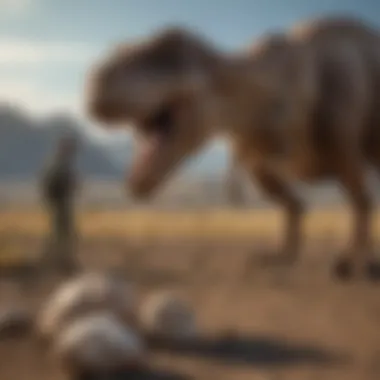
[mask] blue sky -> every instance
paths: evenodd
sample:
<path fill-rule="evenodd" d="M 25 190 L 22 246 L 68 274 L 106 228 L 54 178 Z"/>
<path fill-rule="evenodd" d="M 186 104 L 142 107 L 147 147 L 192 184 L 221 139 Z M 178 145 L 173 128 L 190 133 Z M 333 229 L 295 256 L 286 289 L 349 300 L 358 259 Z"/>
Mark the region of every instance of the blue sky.
<path fill-rule="evenodd" d="M 359 15 L 374 23 L 379 23 L 380 0 L 211 0 L 207 1 L 193 0 L 0 0 L 0 99 L 16 102 L 30 110 L 42 114 L 57 110 L 68 109 L 76 113 L 81 113 L 81 90 L 85 72 L 91 61 L 105 50 L 111 43 L 147 34 L 164 25 L 173 24 L 186 25 L 199 30 L 222 47 L 228 49 L 233 49 L 248 43 L 256 36 L 270 29 L 281 29 L 302 18 L 329 12 L 341 12 Z"/>

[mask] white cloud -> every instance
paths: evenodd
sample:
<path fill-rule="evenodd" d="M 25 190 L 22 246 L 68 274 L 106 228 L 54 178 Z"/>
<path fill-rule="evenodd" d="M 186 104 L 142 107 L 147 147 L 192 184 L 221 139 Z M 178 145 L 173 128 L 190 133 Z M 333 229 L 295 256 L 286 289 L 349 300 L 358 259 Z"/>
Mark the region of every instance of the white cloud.
<path fill-rule="evenodd" d="M 67 43 L 36 41 L 19 38 L 0 37 L 0 103 L 9 103 L 21 107 L 37 117 L 57 112 L 69 112 L 78 118 L 82 122 L 86 120 L 83 108 L 83 100 L 81 90 L 81 83 L 76 83 L 76 79 L 68 85 L 73 89 L 69 92 L 61 92 L 60 83 L 41 83 L 42 76 L 34 73 L 41 73 L 45 68 L 51 72 L 53 68 L 64 73 L 68 65 L 73 65 L 76 73 L 80 72 L 95 58 L 94 51 L 90 46 L 77 43 Z M 88 121 L 83 124 L 87 132 L 100 140 L 106 140 L 109 135 L 101 128 L 96 128 L 92 125 L 88 127 Z"/>
<path fill-rule="evenodd" d="M 0 65 L 32 65 L 46 63 L 83 63 L 88 61 L 94 56 L 94 52 L 86 45 L 75 43 L 54 43 L 38 41 L 31 41 L 26 39 L 14 38 L 0 38 Z"/>
<path fill-rule="evenodd" d="M 4 15 L 4 14 L 9 15 L 22 15 L 28 13 L 34 6 L 36 2 L 35 0 L 0 0 L 0 13 Z"/>
<path fill-rule="evenodd" d="M 12 103 L 20 106 L 35 114 L 42 115 L 46 113 L 58 111 L 68 111 L 75 114 L 80 113 L 81 106 L 80 99 L 75 97 L 74 95 L 67 95 L 48 91 L 34 83 L 30 81 L 23 81 L 0 79 L 0 102 Z"/>
<path fill-rule="evenodd" d="M 27 39 L 13 38 L 9 37 L 5 38 L 0 38 L 0 65 L 33 65 L 47 63 L 83 63 L 88 61 L 94 57 L 94 52 L 89 46 L 78 43 L 55 43 L 39 41 L 32 41 Z"/>
<path fill-rule="evenodd" d="M 31 115 L 38 118 L 47 116 L 56 113 L 67 112 L 78 120 L 80 125 L 84 128 L 84 132 L 90 137 L 102 143 L 116 144 L 125 140 L 124 131 L 116 131 L 116 133 L 110 133 L 102 128 L 89 122 L 84 113 L 80 96 L 76 96 L 69 94 L 62 94 L 55 92 L 48 91 L 32 81 L 20 80 L 15 80 L 5 79 L 0 77 L 0 103 L 4 103 L 17 106 L 26 111 Z"/>
<path fill-rule="evenodd" d="M 37 41 L 33 41 L 26 39 L 0 37 L 0 101 L 16 103 L 35 113 L 40 114 L 57 110 L 69 110 L 75 113 L 80 113 L 81 105 L 80 100 L 80 94 L 75 94 L 75 88 L 78 87 L 74 80 L 73 84 L 73 93 L 63 95 L 56 83 L 38 83 L 42 76 L 34 76 L 35 68 L 41 73 L 45 68 L 51 72 L 52 69 L 64 71 L 68 65 L 72 64 L 80 71 L 91 61 L 92 55 L 92 51 L 88 46 L 77 43 L 60 43 Z"/>

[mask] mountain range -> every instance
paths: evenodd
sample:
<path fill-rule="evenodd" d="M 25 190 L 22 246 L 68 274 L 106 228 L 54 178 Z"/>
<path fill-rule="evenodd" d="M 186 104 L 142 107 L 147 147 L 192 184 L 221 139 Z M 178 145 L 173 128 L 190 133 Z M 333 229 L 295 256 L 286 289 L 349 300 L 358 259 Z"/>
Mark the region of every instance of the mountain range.
<path fill-rule="evenodd" d="M 126 134 L 121 134 L 115 139 L 97 138 L 75 118 L 66 114 L 58 114 L 40 119 L 34 118 L 21 109 L 3 103 L 0 107 L 0 181 L 18 180 L 33 180 L 38 174 L 47 156 L 51 153 L 58 138 L 67 133 L 75 136 L 80 142 L 80 153 L 78 159 L 78 169 L 82 175 L 92 179 L 111 180 L 119 179 L 124 173 L 130 161 L 133 147 L 133 140 Z M 199 154 L 188 163 L 184 165 L 183 175 L 200 175 L 221 174 L 224 169 L 224 163 L 226 159 L 225 151 L 218 146 L 212 148 L 204 154 Z"/>

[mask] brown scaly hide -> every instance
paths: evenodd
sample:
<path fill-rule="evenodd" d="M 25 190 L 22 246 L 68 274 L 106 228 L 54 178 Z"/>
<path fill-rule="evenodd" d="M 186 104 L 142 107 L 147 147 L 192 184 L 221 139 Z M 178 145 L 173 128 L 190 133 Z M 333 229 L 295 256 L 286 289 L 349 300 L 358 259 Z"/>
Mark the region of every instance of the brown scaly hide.
<path fill-rule="evenodd" d="M 169 29 L 133 46 L 125 45 L 96 68 L 90 79 L 91 88 L 87 100 L 88 112 L 98 120 L 109 123 L 115 121 L 131 121 L 138 138 L 138 150 L 127 181 L 129 190 L 138 198 L 150 197 L 178 166 L 180 161 L 194 153 L 215 134 L 224 133 L 229 137 L 239 161 L 268 195 L 286 210 L 284 253 L 280 257 L 291 263 L 297 257 L 300 247 L 300 229 L 303 206 L 293 188 L 294 179 L 313 181 L 329 178 L 337 180 L 350 200 L 354 213 L 350 249 L 346 258 L 340 261 L 337 268 L 343 274 L 353 273 L 362 274 L 368 269 L 371 249 L 369 230 L 371 202 L 365 180 L 365 170 L 370 164 L 380 169 L 380 113 L 378 109 L 380 94 L 380 39 L 378 31 L 358 20 L 342 17 L 333 17 L 305 21 L 282 33 L 267 34 L 243 51 L 225 55 L 200 37 L 180 28 Z"/>

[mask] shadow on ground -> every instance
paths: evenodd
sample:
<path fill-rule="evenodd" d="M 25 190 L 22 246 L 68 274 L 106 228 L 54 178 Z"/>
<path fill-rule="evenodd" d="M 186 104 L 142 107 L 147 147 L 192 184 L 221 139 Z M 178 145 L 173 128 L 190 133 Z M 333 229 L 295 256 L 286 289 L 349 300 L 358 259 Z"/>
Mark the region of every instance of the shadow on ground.
<path fill-rule="evenodd" d="M 74 380 L 102 380 L 106 379 L 111 380 L 124 380 L 128 379 L 135 380 L 190 380 L 190 378 L 181 374 L 175 372 L 153 369 L 138 369 L 140 370 L 128 371 L 123 371 L 116 373 L 105 375 L 95 374 L 97 375 L 82 375 L 76 376 Z"/>
<path fill-rule="evenodd" d="M 151 347 L 158 351 L 164 351 L 176 354 L 201 357 L 215 360 L 222 361 L 228 364 L 259 366 L 291 366 L 304 364 L 322 366 L 332 366 L 345 364 L 348 358 L 343 355 L 327 351 L 327 350 L 313 346 L 293 344 L 289 342 L 267 337 L 251 337 L 234 335 L 212 338 L 203 338 L 196 341 L 188 342 L 171 342 L 148 337 Z"/>
<path fill-rule="evenodd" d="M 92 376 L 87 375 L 76 377 L 75 380 L 103 380 L 106 378 L 110 380 L 124 380 L 128 379 L 133 380 L 190 380 L 190 377 L 175 372 L 153 369 L 143 369 L 145 370 L 140 370 L 124 372 L 116 373 L 110 376 L 106 377 L 100 375 Z"/>

